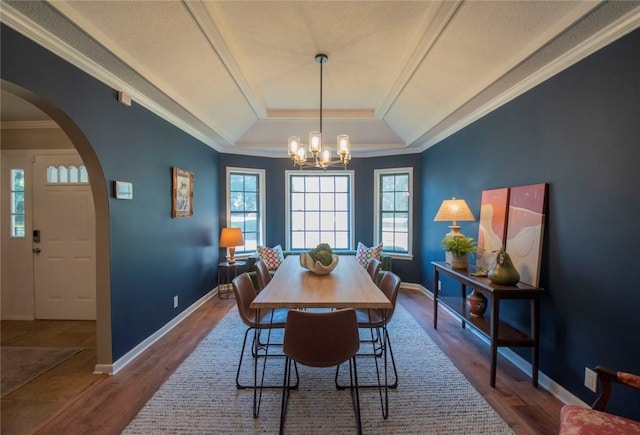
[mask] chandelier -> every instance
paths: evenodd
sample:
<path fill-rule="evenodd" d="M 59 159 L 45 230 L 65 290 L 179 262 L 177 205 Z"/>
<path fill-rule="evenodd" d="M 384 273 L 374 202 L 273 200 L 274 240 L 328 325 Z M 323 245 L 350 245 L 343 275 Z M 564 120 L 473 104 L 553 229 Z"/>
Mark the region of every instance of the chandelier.
<path fill-rule="evenodd" d="M 306 168 L 314 168 L 326 170 L 328 167 L 341 166 L 346 169 L 350 159 L 351 161 L 349 135 L 337 135 L 337 159 L 332 159 L 330 149 L 322 146 L 322 119 L 323 115 L 322 96 L 322 89 L 323 82 L 322 67 L 328 60 L 328 56 L 324 54 L 316 54 L 315 61 L 320 64 L 320 102 L 319 125 L 319 131 L 310 131 L 308 149 L 311 158 L 307 159 L 307 147 L 301 142 L 300 137 L 292 136 L 288 137 L 288 144 L 289 154 L 292 160 L 293 164 L 301 169 Z"/>

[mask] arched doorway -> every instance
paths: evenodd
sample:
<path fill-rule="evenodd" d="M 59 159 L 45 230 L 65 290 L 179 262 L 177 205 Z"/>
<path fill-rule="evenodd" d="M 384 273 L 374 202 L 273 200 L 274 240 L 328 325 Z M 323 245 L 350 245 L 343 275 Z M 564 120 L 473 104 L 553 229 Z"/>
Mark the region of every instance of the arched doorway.
<path fill-rule="evenodd" d="M 110 267 L 109 242 L 109 217 L 108 190 L 102 168 L 93 148 L 86 137 L 76 124 L 60 109 L 37 95 L 21 87 L 2 79 L 0 83 L 3 90 L 11 93 L 25 100 L 36 107 L 49 116 L 64 132 L 80 155 L 88 173 L 95 210 L 95 246 L 96 276 L 96 339 L 97 351 L 95 373 L 110 373 L 113 361 L 111 339 Z"/>

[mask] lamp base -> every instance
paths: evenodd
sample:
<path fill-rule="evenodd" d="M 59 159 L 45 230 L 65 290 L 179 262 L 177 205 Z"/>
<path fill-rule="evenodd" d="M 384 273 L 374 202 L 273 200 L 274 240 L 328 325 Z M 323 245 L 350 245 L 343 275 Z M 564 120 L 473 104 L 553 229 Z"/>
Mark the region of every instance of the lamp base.
<path fill-rule="evenodd" d="M 448 227 L 450 230 L 450 232 L 446 234 L 446 237 L 454 237 L 463 236 L 463 234 L 459 231 L 461 230 L 461 226 L 457 225 L 452 225 Z"/>
<path fill-rule="evenodd" d="M 227 250 L 228 254 L 226 258 L 228 264 L 233 264 L 236 262 L 235 257 L 235 247 L 228 247 Z"/>

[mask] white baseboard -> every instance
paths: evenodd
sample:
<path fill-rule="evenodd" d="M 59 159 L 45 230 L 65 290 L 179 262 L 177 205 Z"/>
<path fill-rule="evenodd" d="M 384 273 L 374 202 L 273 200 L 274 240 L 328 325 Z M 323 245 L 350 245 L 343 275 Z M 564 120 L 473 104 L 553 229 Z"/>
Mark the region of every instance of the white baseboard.
<path fill-rule="evenodd" d="M 218 294 L 218 288 L 216 287 L 189 307 L 183 311 L 164 326 L 146 339 L 134 348 L 128 352 L 112 364 L 97 364 L 94 369 L 94 374 L 105 374 L 114 375 L 120 370 L 129 364 L 148 348 L 169 332 L 190 315 L 202 305 Z"/>
<path fill-rule="evenodd" d="M 545 374 L 541 371 L 538 372 L 538 383 L 540 387 L 546 390 L 563 403 L 589 407 L 588 405 Z M 520 370 L 531 379 L 532 364 L 527 361 L 509 348 L 504 347 L 498 349 L 498 353 Z M 402 282 L 401 287 L 402 290 L 415 291 L 419 292 L 433 299 L 433 292 L 419 284 Z M 473 328 L 467 328 L 478 337 L 490 347 L 490 340 L 481 334 Z M 445 307 L 441 306 L 446 313 L 457 319 L 451 311 Z"/>

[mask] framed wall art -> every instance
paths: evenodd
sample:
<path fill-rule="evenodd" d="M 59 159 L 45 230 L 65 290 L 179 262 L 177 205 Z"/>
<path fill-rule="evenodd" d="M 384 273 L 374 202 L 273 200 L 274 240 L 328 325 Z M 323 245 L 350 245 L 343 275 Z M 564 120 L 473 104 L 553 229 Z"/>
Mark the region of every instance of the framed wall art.
<path fill-rule="evenodd" d="M 191 217 L 193 214 L 193 173 L 179 168 L 173 167 L 173 174 L 172 201 L 172 217 L 175 218 Z"/>
<path fill-rule="evenodd" d="M 506 251 L 510 256 L 514 266 L 519 272 L 521 282 L 537 287 L 539 283 L 539 277 L 544 225 L 546 210 L 547 183 L 541 183 L 532 185 L 514 187 L 510 188 Z"/>
<path fill-rule="evenodd" d="M 477 244 L 477 260 L 476 265 L 480 271 L 481 266 L 486 272 L 492 267 L 495 261 L 496 251 L 505 248 L 505 241 L 507 225 L 507 210 L 509 198 L 509 188 L 498 188 L 500 189 L 485 190 L 482 192 L 479 228 L 479 234 Z"/>

